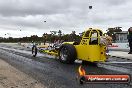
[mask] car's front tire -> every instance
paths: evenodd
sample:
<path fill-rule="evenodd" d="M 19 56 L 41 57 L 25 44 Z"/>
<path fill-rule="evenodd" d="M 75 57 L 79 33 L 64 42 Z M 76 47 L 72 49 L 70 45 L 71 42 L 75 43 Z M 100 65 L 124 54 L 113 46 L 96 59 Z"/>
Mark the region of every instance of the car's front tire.
<path fill-rule="evenodd" d="M 33 57 L 36 57 L 37 53 L 37 46 L 34 45 L 32 48 L 32 53 Z"/>

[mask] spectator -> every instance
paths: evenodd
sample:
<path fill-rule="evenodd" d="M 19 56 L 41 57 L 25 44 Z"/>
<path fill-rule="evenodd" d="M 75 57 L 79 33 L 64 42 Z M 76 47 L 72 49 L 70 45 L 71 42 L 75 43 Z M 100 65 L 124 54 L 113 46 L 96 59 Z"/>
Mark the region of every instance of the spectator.
<path fill-rule="evenodd" d="M 130 50 L 128 54 L 132 54 L 132 28 L 131 26 L 128 30 L 128 38 L 127 36 L 128 39 Z"/>
<path fill-rule="evenodd" d="M 100 39 L 100 44 L 102 45 L 106 45 L 106 53 L 108 53 L 109 52 L 108 47 L 108 45 L 112 45 L 112 37 L 108 36 L 101 36 Z"/>
<path fill-rule="evenodd" d="M 112 37 L 108 36 L 101 36 L 100 39 L 100 44 L 107 45 L 105 46 L 112 45 Z"/>

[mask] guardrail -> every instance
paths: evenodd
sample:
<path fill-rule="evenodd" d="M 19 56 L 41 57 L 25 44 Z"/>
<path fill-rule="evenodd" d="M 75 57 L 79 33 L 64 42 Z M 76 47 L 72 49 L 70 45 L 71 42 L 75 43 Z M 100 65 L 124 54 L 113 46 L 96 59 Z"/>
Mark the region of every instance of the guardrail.
<path fill-rule="evenodd" d="M 108 46 L 108 49 L 111 50 L 122 50 L 129 51 L 129 44 L 127 43 L 112 43 L 112 45 Z"/>

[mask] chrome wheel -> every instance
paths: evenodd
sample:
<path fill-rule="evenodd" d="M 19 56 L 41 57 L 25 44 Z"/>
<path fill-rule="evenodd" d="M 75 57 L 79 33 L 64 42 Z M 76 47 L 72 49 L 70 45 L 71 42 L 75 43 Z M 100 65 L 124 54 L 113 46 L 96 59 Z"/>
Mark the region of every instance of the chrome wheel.
<path fill-rule="evenodd" d="M 66 61 L 68 56 L 67 53 L 68 53 L 66 48 L 63 48 L 60 53 L 60 56 L 62 61 Z"/>

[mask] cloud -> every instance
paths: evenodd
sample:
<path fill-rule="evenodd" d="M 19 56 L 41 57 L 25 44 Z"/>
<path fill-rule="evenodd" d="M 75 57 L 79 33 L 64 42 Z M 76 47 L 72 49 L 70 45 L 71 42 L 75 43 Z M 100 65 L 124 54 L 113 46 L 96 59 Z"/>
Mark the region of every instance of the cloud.
<path fill-rule="evenodd" d="M 63 3 L 63 0 L 55 0 L 57 1 L 51 0 L 8 0 L 4 1 L 6 0 L 1 0 L 0 3 L 0 11 L 1 15 L 6 16 L 18 16 L 33 15 L 40 15 L 44 14 L 42 15 L 49 14 L 54 14 L 58 13 L 65 12 L 65 9 L 67 5 L 66 3 Z"/>
<path fill-rule="evenodd" d="M 51 30 L 57 30 L 61 29 L 62 31 L 66 33 L 71 31 L 74 30 L 78 32 L 83 32 L 81 31 L 86 30 L 82 28 L 90 27 L 94 27 L 105 28 L 102 30 L 107 30 L 107 27 L 116 26 L 121 26 L 125 28 L 126 30 L 131 24 L 132 14 L 131 9 L 132 9 L 131 5 L 132 1 L 130 0 L 82 0 L 84 1 L 76 0 L 0 0 L 0 30 L 18 30 L 18 28 L 21 28 L 22 30 L 30 32 L 32 29 L 36 32 L 38 30 L 42 32 L 47 32 Z M 89 6 L 93 6 L 93 8 L 89 10 Z"/>

